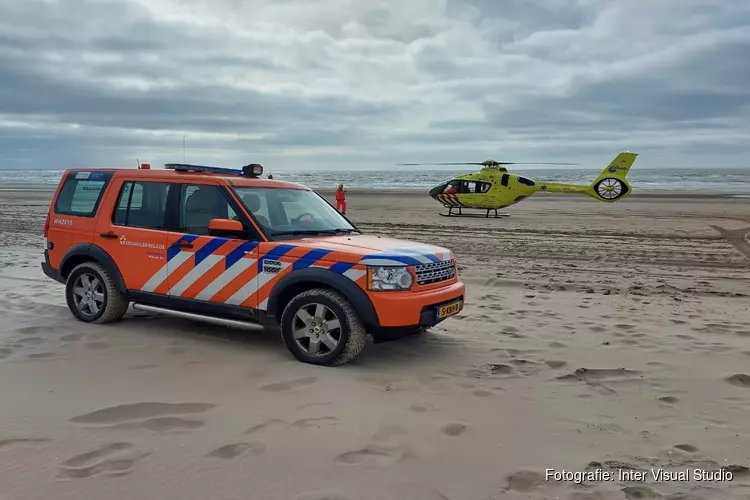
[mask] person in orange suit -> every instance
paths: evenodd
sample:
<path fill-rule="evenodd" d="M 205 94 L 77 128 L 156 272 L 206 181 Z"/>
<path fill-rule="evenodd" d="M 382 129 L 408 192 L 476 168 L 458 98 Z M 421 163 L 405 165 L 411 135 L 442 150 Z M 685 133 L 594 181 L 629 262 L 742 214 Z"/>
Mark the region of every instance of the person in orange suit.
<path fill-rule="evenodd" d="M 342 214 L 346 214 L 346 210 L 347 206 L 346 201 L 346 190 L 343 189 L 343 184 L 339 184 L 335 194 L 336 205 L 336 209 L 339 210 Z"/>

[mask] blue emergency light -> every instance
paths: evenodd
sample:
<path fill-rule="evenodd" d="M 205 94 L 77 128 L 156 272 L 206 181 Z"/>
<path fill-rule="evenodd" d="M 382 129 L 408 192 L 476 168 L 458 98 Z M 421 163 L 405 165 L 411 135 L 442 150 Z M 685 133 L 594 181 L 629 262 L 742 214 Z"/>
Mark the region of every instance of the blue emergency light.
<path fill-rule="evenodd" d="M 185 164 L 179 164 L 172 163 L 164 165 L 165 169 L 175 170 L 176 172 L 197 173 L 209 173 L 225 175 L 235 175 L 247 177 L 259 177 L 263 172 L 263 167 L 259 164 L 251 164 L 244 166 L 240 169 L 235 169 L 219 167 Z"/>

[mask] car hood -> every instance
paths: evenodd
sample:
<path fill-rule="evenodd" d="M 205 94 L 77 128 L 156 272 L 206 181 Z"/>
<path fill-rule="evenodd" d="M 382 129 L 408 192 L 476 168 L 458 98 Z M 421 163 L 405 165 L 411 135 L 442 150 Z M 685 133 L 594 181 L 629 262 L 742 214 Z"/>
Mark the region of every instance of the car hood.
<path fill-rule="evenodd" d="M 369 235 L 341 235 L 343 236 L 323 237 L 297 240 L 296 244 L 303 243 L 311 248 L 326 249 L 335 252 L 343 252 L 358 255 L 360 259 L 360 263 L 374 265 L 418 265 L 453 260 L 453 253 L 448 249 L 433 245 L 392 238 Z"/>

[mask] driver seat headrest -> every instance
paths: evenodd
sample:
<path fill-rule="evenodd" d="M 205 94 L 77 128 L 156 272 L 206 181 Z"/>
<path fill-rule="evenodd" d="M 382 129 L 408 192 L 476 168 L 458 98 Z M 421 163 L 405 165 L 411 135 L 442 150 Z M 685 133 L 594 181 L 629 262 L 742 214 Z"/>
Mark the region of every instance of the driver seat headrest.
<path fill-rule="evenodd" d="M 243 201 L 251 212 L 255 212 L 259 210 L 261 206 L 261 202 L 260 198 L 257 194 L 253 193 L 248 193 L 242 196 Z"/>

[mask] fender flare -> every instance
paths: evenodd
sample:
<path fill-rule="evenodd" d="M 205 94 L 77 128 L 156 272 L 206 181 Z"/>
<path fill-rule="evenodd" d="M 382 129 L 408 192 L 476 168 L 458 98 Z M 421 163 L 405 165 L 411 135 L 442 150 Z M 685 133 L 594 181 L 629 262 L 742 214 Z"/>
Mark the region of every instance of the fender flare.
<path fill-rule="evenodd" d="M 82 243 L 73 246 L 67 251 L 60 264 L 60 274 L 63 279 L 67 279 L 68 274 L 73 269 L 70 265 L 71 259 L 76 259 L 83 256 L 88 257 L 103 266 L 113 279 L 117 288 L 121 292 L 126 293 L 127 291 L 122 275 L 117 265 L 110 255 L 103 248 L 91 243 Z"/>
<path fill-rule="evenodd" d="M 294 271 L 280 279 L 273 288 L 268 299 L 267 310 L 269 315 L 273 316 L 279 299 L 290 287 L 302 283 L 317 284 L 331 288 L 339 292 L 351 302 L 355 310 L 366 327 L 378 327 L 379 323 L 375 309 L 366 292 L 347 277 L 327 269 L 319 268 L 306 268 Z"/>

